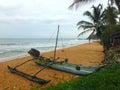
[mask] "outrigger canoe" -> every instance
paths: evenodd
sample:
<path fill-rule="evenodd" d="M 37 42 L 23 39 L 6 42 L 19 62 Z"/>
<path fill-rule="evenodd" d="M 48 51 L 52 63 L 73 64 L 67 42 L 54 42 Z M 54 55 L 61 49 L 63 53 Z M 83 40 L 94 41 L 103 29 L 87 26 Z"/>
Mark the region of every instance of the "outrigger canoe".
<path fill-rule="evenodd" d="M 68 60 L 67 59 L 59 61 L 55 60 L 56 56 L 56 51 L 58 38 L 59 30 L 59 26 L 58 24 L 58 29 L 57 34 L 55 46 L 54 55 L 53 59 L 48 58 L 41 56 L 40 57 L 40 52 L 37 50 L 36 49 L 32 49 L 29 51 L 27 52 L 34 58 L 29 60 L 28 60 L 22 63 L 17 65 L 14 67 L 12 67 L 8 66 L 8 68 L 10 71 L 11 72 L 21 76 L 29 80 L 36 82 L 40 84 L 45 84 L 51 81 L 49 80 L 45 80 L 37 77 L 36 75 L 42 71 L 47 68 L 51 68 L 57 70 L 70 73 L 78 75 L 82 75 L 85 76 L 97 71 L 106 65 L 91 66 L 87 67 L 79 64 L 74 64 L 68 63 Z M 18 70 L 17 68 L 26 63 L 30 61 L 33 61 L 39 65 L 40 65 L 44 67 L 32 75 L 30 75 L 24 72 Z"/>
<path fill-rule="evenodd" d="M 84 75 L 82 76 L 88 75 L 94 72 L 99 70 L 100 69 L 106 65 L 91 66 L 85 66 L 78 64 L 74 64 L 68 63 L 68 60 L 64 60 L 60 61 L 55 60 L 41 56 L 39 56 L 40 52 L 38 50 L 32 49 L 28 52 L 34 59 L 32 60 L 37 64 L 42 66 L 46 66 L 53 69 L 61 71 L 70 73 L 78 75 Z"/>

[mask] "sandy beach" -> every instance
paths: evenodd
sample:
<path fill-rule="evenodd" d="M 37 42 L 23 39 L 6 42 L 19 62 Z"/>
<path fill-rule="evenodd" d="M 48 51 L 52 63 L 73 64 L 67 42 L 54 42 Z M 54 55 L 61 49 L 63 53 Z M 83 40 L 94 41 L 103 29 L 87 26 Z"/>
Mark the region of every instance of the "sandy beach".
<path fill-rule="evenodd" d="M 43 79 L 47 80 L 51 80 L 51 82 L 47 84 L 42 86 L 36 83 L 30 81 L 26 79 L 15 74 L 10 73 L 8 69 L 7 70 L 7 65 L 9 65 L 13 67 L 19 64 L 32 58 L 33 57 L 27 56 L 25 57 L 19 58 L 12 60 L 0 63 L 0 90 L 4 89 L 7 90 L 12 90 L 10 89 L 17 90 L 31 90 L 29 89 L 33 86 L 37 86 L 41 88 L 47 87 L 48 86 L 52 84 L 56 84 L 57 82 L 67 80 L 72 79 L 76 77 L 76 75 L 71 74 L 54 70 L 48 68 L 39 73 L 37 76 Z M 57 50 L 57 56 L 55 56 L 61 58 L 59 59 L 67 58 L 69 63 L 80 64 L 87 66 L 91 66 L 100 64 L 104 57 L 103 50 L 102 46 L 100 44 L 96 43 L 89 43 L 91 44 L 85 43 L 87 44 L 83 44 L 76 46 L 70 47 Z M 32 74 L 36 72 L 42 68 L 43 67 L 41 67 L 37 65 L 33 62 L 32 61 L 25 64 L 18 68 L 21 71 L 25 72 L 29 74 Z M 41 53 L 42 56 L 51 57 L 53 56 L 53 51 L 48 51 L 50 52 Z"/>

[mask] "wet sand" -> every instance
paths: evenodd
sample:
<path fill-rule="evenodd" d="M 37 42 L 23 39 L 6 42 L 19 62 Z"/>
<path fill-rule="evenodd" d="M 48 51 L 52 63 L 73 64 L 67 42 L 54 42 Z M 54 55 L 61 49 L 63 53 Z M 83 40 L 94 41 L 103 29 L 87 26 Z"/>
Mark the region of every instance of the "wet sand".
<path fill-rule="evenodd" d="M 47 80 L 51 80 L 51 82 L 45 85 L 42 85 L 42 86 L 34 82 L 28 80 L 15 74 L 10 73 L 8 69 L 7 70 L 7 65 L 10 65 L 12 67 L 16 66 L 16 65 L 28 60 L 32 58 L 33 57 L 28 56 L 20 58 L 19 58 L 12 60 L 4 62 L 0 62 L 0 90 L 4 89 L 7 90 L 12 90 L 10 89 L 17 90 L 31 90 L 29 89 L 33 86 L 36 86 L 40 88 L 43 88 L 48 86 L 52 84 L 55 84 L 60 81 L 69 80 L 74 78 L 78 76 L 71 74 L 54 70 L 48 68 L 39 73 L 37 76 L 43 79 Z M 75 46 L 70 47 L 57 50 L 56 57 L 59 57 L 57 58 L 62 59 L 67 58 L 69 63 L 77 64 L 81 64 L 87 66 L 91 66 L 100 64 L 104 57 L 103 50 L 102 46 L 100 44 L 96 43 L 92 43 L 90 44 L 86 43 L 81 45 Z M 29 62 L 25 64 L 20 67 L 16 68 L 19 70 L 25 72 L 29 74 L 33 74 L 42 68 L 42 67 L 37 65 L 32 61 Z M 53 51 L 48 51 L 50 52 L 41 53 L 41 55 L 48 57 L 54 56 L 53 55 Z"/>

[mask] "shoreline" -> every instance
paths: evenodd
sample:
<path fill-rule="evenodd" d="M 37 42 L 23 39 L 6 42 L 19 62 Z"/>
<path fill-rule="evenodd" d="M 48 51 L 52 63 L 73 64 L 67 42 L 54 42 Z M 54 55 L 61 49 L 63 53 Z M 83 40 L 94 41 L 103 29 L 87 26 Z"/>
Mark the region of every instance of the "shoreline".
<path fill-rule="evenodd" d="M 37 44 L 36 44 L 37 42 L 36 40 L 35 43 L 34 43 L 28 48 L 25 47 L 27 47 L 25 43 L 23 43 L 24 47 L 21 46 L 21 43 L 18 43 L 17 41 L 17 43 L 13 41 L 10 42 L 14 43 L 16 43 L 14 44 L 18 46 L 14 46 L 13 44 L 12 48 L 12 49 L 10 49 L 9 47 L 8 45 L 8 47 L 10 50 L 8 53 L 6 50 L 7 50 L 3 45 L 3 47 L 0 48 L 4 48 L 0 50 L 4 50 L 0 52 L 0 62 L 8 61 L 14 59 L 18 58 L 19 57 L 23 57 L 27 55 L 28 55 L 27 52 L 28 51 L 32 48 L 34 48 L 41 51 L 42 52 L 46 52 L 55 50 L 54 49 L 54 44 L 56 43 L 51 42 L 49 43 L 52 43 L 52 47 L 51 49 L 51 44 L 46 46 L 44 48 L 44 45 L 48 44 L 44 42 L 42 47 L 41 45 L 43 44 L 40 43 L 41 41 Z M 60 43 L 59 41 L 59 44 L 57 48 L 57 49 L 61 48 L 60 49 L 62 48 L 71 47 L 78 45 L 85 44 L 83 43 L 88 43 L 88 40 L 83 40 L 71 39 L 67 39 L 69 40 L 67 43 L 66 39 L 62 41 L 64 42 L 62 43 L 63 42 Z M 18 50 L 14 49 L 13 48 L 14 47 L 15 48 L 19 46 L 21 48 L 21 49 L 17 49 Z M 8 42 L 7 44 L 5 43 L 6 46 L 8 44 L 9 45 L 11 43 Z M 32 41 L 31 39 L 30 43 Z M 23 48 L 25 49 L 21 50 Z M 26 42 L 28 41 L 23 41 Z M 35 44 L 36 46 L 34 47 Z M 5 50 L 3 49 L 5 48 Z"/>
<path fill-rule="evenodd" d="M 1 59 L 0 62 L 5 62 L 9 61 L 20 58 L 28 57 L 31 56 L 27 53 L 29 51 L 26 51 L 26 53 L 23 54 L 10 57 Z M 78 46 L 84 44 L 88 44 L 86 43 L 82 43 L 80 44 L 68 46 L 57 48 L 57 50 L 70 48 Z M 41 54 L 51 52 L 55 50 L 50 49 L 52 50 L 46 50 L 41 52 L 40 50 L 40 52 Z"/>
<path fill-rule="evenodd" d="M 41 88 L 44 88 L 52 84 L 55 84 L 62 80 L 69 80 L 77 77 L 77 76 L 72 74 L 59 71 L 47 68 L 37 75 L 40 78 L 42 78 L 46 80 L 51 80 L 51 82 L 47 84 L 42 86 L 38 84 L 25 79 L 25 78 L 19 76 L 10 72 L 7 68 L 7 65 L 11 65 L 9 66 L 13 67 L 19 64 L 32 58 L 33 57 L 28 56 L 26 57 L 18 58 L 8 61 L 4 62 L 0 62 L 0 78 L 1 76 L 0 85 L 0 89 L 7 87 L 10 89 L 12 89 L 14 86 L 15 90 L 23 89 L 21 90 L 29 90 L 31 88 L 31 84 L 33 86 L 37 86 Z M 97 65 L 102 61 L 104 57 L 103 50 L 102 46 L 97 43 L 94 42 L 89 44 L 88 43 L 82 44 L 76 46 L 70 47 L 59 49 L 57 50 L 56 57 L 61 57 L 61 59 L 64 58 L 68 58 L 68 62 L 70 63 L 77 64 L 81 64 L 87 66 L 93 66 Z M 32 74 L 36 72 L 42 68 L 44 67 L 42 67 L 37 65 L 32 61 L 25 64 L 18 68 L 17 69 L 23 72 L 30 74 Z M 45 52 L 41 52 L 41 56 L 42 55 L 46 57 L 49 57 L 53 55 L 53 51 L 49 51 Z"/>
<path fill-rule="evenodd" d="M 20 58 L 28 57 L 28 55 L 26 54 L 22 54 L 24 55 L 17 55 L 12 57 L 4 58 L 0 60 L 0 63 L 3 62 L 11 61 L 12 60 Z"/>

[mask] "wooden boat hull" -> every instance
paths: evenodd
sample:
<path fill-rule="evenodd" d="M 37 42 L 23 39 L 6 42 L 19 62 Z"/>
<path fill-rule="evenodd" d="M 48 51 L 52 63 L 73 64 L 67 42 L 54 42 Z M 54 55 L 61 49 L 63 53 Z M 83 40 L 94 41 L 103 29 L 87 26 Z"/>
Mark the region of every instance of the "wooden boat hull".
<path fill-rule="evenodd" d="M 94 72 L 99 70 L 101 68 L 105 66 L 105 65 L 94 66 L 90 66 L 88 67 L 76 64 L 71 64 L 67 62 L 63 61 L 58 62 L 48 59 L 45 58 L 45 57 L 41 57 L 38 59 L 36 59 L 33 61 L 39 65 L 46 66 L 46 65 L 50 68 L 57 70 L 66 72 L 78 75 L 84 75 L 82 76 L 88 75 Z"/>

